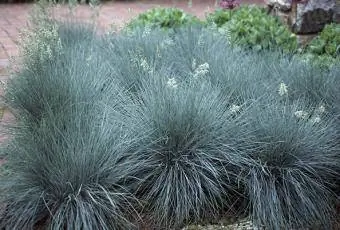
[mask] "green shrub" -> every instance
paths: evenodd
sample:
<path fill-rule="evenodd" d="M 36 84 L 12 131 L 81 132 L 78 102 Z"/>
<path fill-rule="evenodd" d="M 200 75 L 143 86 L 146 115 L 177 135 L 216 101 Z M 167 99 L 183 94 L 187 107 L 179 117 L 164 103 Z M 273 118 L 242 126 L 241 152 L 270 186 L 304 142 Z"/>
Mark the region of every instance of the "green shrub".
<path fill-rule="evenodd" d="M 333 23 L 325 26 L 325 27 L 320 34 L 309 43 L 307 47 L 307 52 L 309 52 L 313 54 L 323 56 L 321 55 L 326 55 L 335 58 L 340 56 L 340 25 L 338 24 Z"/>
<path fill-rule="evenodd" d="M 268 14 L 264 8 L 252 6 L 243 6 L 232 10 L 218 10 L 207 16 L 208 24 L 212 24 L 218 27 L 220 32 L 227 36 L 231 43 L 258 50 L 269 49 L 279 49 L 290 52 L 295 52 L 297 48 L 297 43 L 296 36 L 276 18 Z"/>
<path fill-rule="evenodd" d="M 206 18 L 208 23 L 216 25 L 219 28 L 223 26 L 226 23 L 231 20 L 232 16 L 232 14 L 237 10 L 229 10 L 217 9 L 212 13 L 208 14 Z"/>
<path fill-rule="evenodd" d="M 333 65 L 340 62 L 340 26 L 334 23 L 326 25 L 322 32 L 309 43 L 301 55 L 303 59 L 322 68 L 328 68 Z"/>
<path fill-rule="evenodd" d="M 147 26 L 152 28 L 157 27 L 166 29 L 175 28 L 182 26 L 194 24 L 199 24 L 200 20 L 196 17 L 186 13 L 180 9 L 174 8 L 153 8 L 141 14 L 136 18 L 129 22 L 128 27 L 133 28 L 143 26 Z"/>

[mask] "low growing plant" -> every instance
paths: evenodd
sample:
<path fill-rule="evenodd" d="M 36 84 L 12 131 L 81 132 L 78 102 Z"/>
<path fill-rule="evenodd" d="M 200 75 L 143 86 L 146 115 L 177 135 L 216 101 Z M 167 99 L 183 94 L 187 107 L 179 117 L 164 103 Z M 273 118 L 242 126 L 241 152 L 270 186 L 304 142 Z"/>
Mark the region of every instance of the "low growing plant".
<path fill-rule="evenodd" d="M 180 9 L 174 8 L 153 8 L 141 14 L 136 18 L 129 22 L 128 27 L 133 28 L 142 26 L 146 26 L 152 28 L 159 27 L 157 28 L 170 29 L 177 28 L 177 27 L 195 24 L 199 24 L 200 20 L 196 17 L 186 13 Z"/>
<path fill-rule="evenodd" d="M 18 119 L 13 138 L 5 150 L 7 155 L 7 167 L 10 174 L 1 177 L 1 204 L 0 225 L 1 229 L 34 229 L 38 228 L 59 229 L 133 229 L 139 214 L 135 210 L 139 202 L 129 190 L 126 181 L 129 175 L 133 174 L 127 162 L 133 159 L 128 157 L 136 135 L 120 132 L 122 126 L 118 124 L 118 119 L 108 119 L 109 114 L 116 114 L 112 108 L 108 111 L 106 103 L 101 105 L 96 101 L 87 100 L 62 108 L 57 112 L 51 110 L 34 126 Z M 121 104 L 120 100 L 118 96 L 114 103 Z M 112 96 L 109 101 L 113 102 Z"/>
<path fill-rule="evenodd" d="M 333 23 L 325 26 L 322 32 L 309 43 L 305 49 L 302 54 L 302 58 L 303 58 L 309 62 L 318 66 L 322 68 L 328 68 L 333 65 L 340 62 L 340 25 Z"/>
<path fill-rule="evenodd" d="M 135 167 L 139 171 L 136 175 L 138 181 L 136 195 L 146 203 L 144 211 L 150 215 L 157 228 L 177 228 L 192 222 L 196 223 L 206 219 L 211 220 L 225 209 L 232 211 L 232 206 L 239 200 L 244 198 L 238 191 L 240 187 L 237 183 L 237 177 L 246 159 L 242 154 L 242 149 L 246 148 L 247 138 L 247 132 L 243 129 L 244 123 L 242 116 L 236 118 L 233 112 L 227 108 L 228 98 L 220 97 L 220 93 L 214 90 L 203 80 L 194 80 L 190 83 L 181 81 L 173 76 L 166 79 L 157 79 L 144 82 L 138 101 L 141 107 L 140 123 L 144 125 L 140 128 L 152 131 L 139 146 L 145 146 L 144 150 L 138 151 L 137 155 L 141 162 Z"/>
<path fill-rule="evenodd" d="M 92 29 L 84 30 L 78 25 L 49 21 L 57 27 L 55 39 L 45 39 L 44 43 L 53 50 L 60 43 L 60 52 L 53 53 L 52 58 L 40 59 L 38 53 L 25 59 L 25 65 L 9 83 L 5 97 L 18 122 L 7 132 L 14 136 L 5 149 L 8 161 L 6 165 L 8 172 L 1 179 L 1 202 L 0 229 L 29 229 L 37 227 L 53 229 L 138 229 L 141 220 L 155 228 L 178 228 L 187 223 L 196 223 L 211 219 L 228 211 L 247 213 L 257 227 L 263 226 L 268 229 L 297 228 L 320 224 L 327 228 L 333 219 L 331 181 L 339 172 L 339 66 L 335 65 L 327 70 L 319 69 L 291 56 L 277 52 L 244 50 L 225 42 L 225 37 L 213 29 L 197 26 L 181 28 L 165 33 L 163 29 L 137 28 L 133 30 L 99 37 Z M 250 211 L 244 206 L 248 201 Z"/>
<path fill-rule="evenodd" d="M 24 55 L 22 68 L 17 77 L 11 79 L 6 91 L 6 103 L 11 109 L 16 111 L 19 119 L 27 119 L 26 122 L 38 122 L 50 110 L 56 112 L 60 110 L 68 104 L 76 103 L 92 97 L 100 97 L 99 93 L 103 88 L 107 79 L 103 78 L 110 75 L 109 70 L 100 68 L 100 63 L 104 61 L 99 56 L 95 58 L 99 48 L 95 41 L 93 28 L 78 24 L 77 28 L 53 21 L 45 21 L 43 25 L 39 25 L 39 29 L 32 32 L 24 46 Z M 48 39 L 40 35 L 42 33 L 49 37 L 53 35 L 53 39 Z M 52 33 L 47 29 L 54 28 Z M 97 76 L 100 71 L 101 75 Z M 38 35 L 39 39 L 35 39 Z"/>
<path fill-rule="evenodd" d="M 253 165 L 246 171 L 251 210 L 251 217 L 256 225 L 271 229 L 279 229 L 286 228 L 293 229 L 301 227 L 317 227 L 321 229 L 330 229 L 334 216 L 332 203 L 333 195 L 330 189 L 330 185 L 337 176 L 339 168 L 339 159 L 338 155 L 339 147 L 337 141 L 338 135 L 333 121 L 326 116 L 320 117 L 302 103 L 296 103 L 292 105 L 277 105 L 271 104 L 254 110 L 250 116 L 249 128 L 255 132 L 253 150 L 250 156 L 259 163 Z"/>
<path fill-rule="evenodd" d="M 101 52 L 107 63 L 107 67 L 114 79 L 118 79 L 121 85 L 130 91 L 135 92 L 139 90 L 141 86 L 141 82 L 143 79 L 147 79 L 150 74 L 162 70 L 169 69 L 169 63 L 164 63 L 167 53 L 174 45 L 173 39 L 166 33 L 165 33 L 159 29 L 150 30 L 146 28 L 137 27 L 132 31 L 125 31 L 114 36 L 109 35 L 103 42 L 101 46 L 103 48 Z"/>
<path fill-rule="evenodd" d="M 320 34 L 309 43 L 307 47 L 307 51 L 313 54 L 320 55 L 326 55 L 335 58 L 340 56 L 340 25 L 333 23 L 325 26 L 325 27 Z"/>
<path fill-rule="evenodd" d="M 285 26 L 276 18 L 268 14 L 264 8 L 253 6 L 244 6 L 231 10 L 217 10 L 213 13 L 207 16 L 208 23 L 217 27 L 221 33 L 225 34 L 231 43 L 256 50 L 275 49 L 283 50 L 289 52 L 295 52 L 297 48 L 297 40 L 295 35 L 289 31 L 289 29 Z"/>
<path fill-rule="evenodd" d="M 98 53 L 97 46 L 93 44 L 93 31 L 73 30 L 73 26 L 61 24 L 56 35 L 62 44 L 61 52 L 47 59 L 25 59 L 27 64 L 9 83 L 5 97 L 16 119 L 16 124 L 7 131 L 13 138 L 3 150 L 7 158 L 6 166 L 9 173 L 1 177 L 1 195 L 0 228 L 5 229 L 118 229 L 133 229 L 139 219 L 137 209 L 140 203 L 130 190 L 129 175 L 134 175 L 129 166 L 137 164 L 132 162 L 133 158 L 129 157 L 137 137 L 132 130 L 133 125 L 122 123 L 129 115 L 128 109 L 134 107 L 118 84 L 111 83 L 110 71 L 103 64 L 103 60 L 96 57 Z M 48 40 L 47 46 L 54 48 L 54 40 Z"/>

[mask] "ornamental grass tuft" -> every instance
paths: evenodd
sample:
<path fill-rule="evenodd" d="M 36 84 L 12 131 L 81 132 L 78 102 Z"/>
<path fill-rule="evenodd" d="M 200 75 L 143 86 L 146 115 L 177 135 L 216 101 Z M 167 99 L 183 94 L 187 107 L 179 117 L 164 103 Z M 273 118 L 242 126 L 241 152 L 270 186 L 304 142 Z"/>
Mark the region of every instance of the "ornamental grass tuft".
<path fill-rule="evenodd" d="M 63 24 L 58 34 L 62 45 L 61 51 L 50 59 L 41 60 L 35 59 L 28 63 L 9 83 L 5 98 L 17 120 L 9 130 L 13 137 L 3 150 L 6 156 L 8 173 L 1 177 L 1 201 L 0 228 L 7 229 L 133 229 L 139 218 L 137 209 L 140 203 L 129 189 L 129 175 L 133 175 L 131 166 L 134 159 L 129 156 L 132 152 L 135 141 L 140 138 L 133 131 L 131 124 L 127 130 L 124 121 L 134 106 L 120 86 L 112 83 L 110 71 L 103 66 L 94 42 L 93 30 L 68 33 L 75 27 Z"/>
<path fill-rule="evenodd" d="M 251 208 L 250 215 L 256 225 L 271 229 L 280 229 L 284 226 L 290 229 L 305 227 L 318 227 L 318 229 L 330 229 L 334 218 L 332 203 L 334 196 L 331 190 L 332 184 L 339 174 L 339 150 L 337 129 L 332 119 L 326 116 L 316 120 L 314 116 L 307 113 L 313 111 L 302 103 L 285 104 L 279 104 L 274 103 L 253 109 L 250 113 L 249 129 L 254 130 L 253 148 L 249 156 L 258 163 L 250 166 L 245 173 L 248 194 Z M 305 111 L 301 117 L 301 108 Z"/>
<path fill-rule="evenodd" d="M 237 116 L 227 107 L 228 97 L 222 97 L 220 92 L 211 88 L 206 81 L 194 79 L 190 82 L 180 82 L 176 78 L 162 79 L 157 77 L 143 84 L 138 100 L 141 107 L 140 122 L 143 128 L 152 131 L 139 146 L 145 146 L 144 150 L 136 151 L 141 163 L 135 167 L 139 170 L 137 176 L 139 180 L 136 190 L 136 196 L 146 203 L 144 211 L 150 215 L 159 228 L 181 227 L 186 223 L 196 223 L 205 219 L 212 219 L 220 214 L 224 208 L 228 208 L 230 212 L 239 212 L 231 208 L 237 200 L 243 199 L 243 195 L 239 192 L 238 176 L 243 165 L 249 164 L 248 160 L 241 151 L 246 149 L 248 134 L 244 129 L 245 123 L 243 116 Z"/>
<path fill-rule="evenodd" d="M 6 171 L 0 174 L 0 229 L 140 229 L 143 224 L 158 229 L 179 228 L 187 224 L 213 220 L 221 215 L 248 215 L 256 227 L 271 229 L 314 227 L 329 230 L 334 219 L 333 203 L 339 170 L 340 121 L 339 114 L 339 66 L 335 65 L 328 69 L 318 69 L 290 55 L 269 51 L 257 52 L 228 44 L 223 36 L 215 30 L 197 25 L 169 30 L 140 28 L 99 36 L 92 27 L 48 19 L 31 33 L 25 46 L 22 68 L 9 82 L 4 99 L 17 121 L 6 131 L 12 137 L 1 149 L 6 157 Z"/>

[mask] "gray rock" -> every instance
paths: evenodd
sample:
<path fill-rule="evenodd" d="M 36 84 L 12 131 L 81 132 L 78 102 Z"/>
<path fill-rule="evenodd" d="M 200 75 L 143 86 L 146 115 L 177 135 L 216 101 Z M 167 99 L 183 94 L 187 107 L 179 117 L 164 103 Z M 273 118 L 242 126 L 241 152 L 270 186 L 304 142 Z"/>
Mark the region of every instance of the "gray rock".
<path fill-rule="evenodd" d="M 301 3 L 297 4 L 297 12 L 295 24 L 293 26 L 293 31 L 298 34 L 303 34 L 316 33 L 322 30 L 326 24 L 333 22 L 333 16 L 335 9 L 336 4 L 336 0 L 310 0 L 306 3 Z"/>
<path fill-rule="evenodd" d="M 340 0 L 336 0 L 336 3 L 333 14 L 333 22 L 338 23 L 340 23 Z"/>
<path fill-rule="evenodd" d="M 276 9 L 280 11 L 289 11 L 291 10 L 291 6 L 292 6 L 291 0 L 265 0 L 266 5 L 270 8 L 272 8 Z"/>

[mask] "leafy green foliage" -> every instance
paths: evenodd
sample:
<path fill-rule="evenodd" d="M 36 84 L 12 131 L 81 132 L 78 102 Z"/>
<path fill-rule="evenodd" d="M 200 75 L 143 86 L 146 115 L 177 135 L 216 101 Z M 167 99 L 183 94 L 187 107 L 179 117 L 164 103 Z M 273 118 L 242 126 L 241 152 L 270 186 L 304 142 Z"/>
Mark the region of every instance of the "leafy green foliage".
<path fill-rule="evenodd" d="M 214 12 L 207 15 L 207 20 L 210 24 L 214 24 L 219 28 L 223 26 L 226 23 L 231 20 L 233 12 L 234 14 L 236 10 L 230 10 L 216 9 Z"/>
<path fill-rule="evenodd" d="M 276 18 L 268 14 L 264 8 L 252 6 L 243 6 L 232 10 L 227 11 L 223 10 L 218 10 L 208 16 L 207 19 L 208 23 L 213 24 L 218 27 L 221 32 L 227 36 L 231 43 L 258 50 L 269 49 L 279 49 L 290 52 L 296 51 L 297 47 L 297 43 L 296 36 L 292 33 Z"/>
<path fill-rule="evenodd" d="M 309 43 L 305 49 L 302 54 L 302 58 L 309 62 L 310 62 L 322 68 L 328 68 L 333 65 L 340 62 L 340 25 L 333 23 L 325 26 L 322 32 Z"/>
<path fill-rule="evenodd" d="M 320 55 L 326 55 L 336 58 L 334 57 L 339 57 L 340 51 L 340 25 L 333 23 L 325 26 L 325 27 L 319 35 L 308 44 L 307 51 L 313 54 Z"/>
<path fill-rule="evenodd" d="M 153 8 L 141 14 L 136 18 L 131 21 L 128 25 L 129 28 L 133 28 L 143 26 L 148 26 L 153 28 L 158 27 L 166 29 L 175 28 L 182 26 L 194 24 L 199 24 L 200 20 L 196 17 L 186 13 L 180 9 L 174 8 Z"/>
<path fill-rule="evenodd" d="M 304 61 L 311 64 L 316 66 L 319 68 L 324 69 L 328 69 L 332 66 L 337 65 L 335 64 L 339 63 L 339 58 L 334 58 L 328 55 L 321 55 L 313 54 L 307 51 L 307 52 L 302 53 L 297 55 L 299 57 Z"/>

